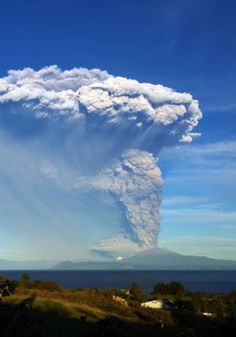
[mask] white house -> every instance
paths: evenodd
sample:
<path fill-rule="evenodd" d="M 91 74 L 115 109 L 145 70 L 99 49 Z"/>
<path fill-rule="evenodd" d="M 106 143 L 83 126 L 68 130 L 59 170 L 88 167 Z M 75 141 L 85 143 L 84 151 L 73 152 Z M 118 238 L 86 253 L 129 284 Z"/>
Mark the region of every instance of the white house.
<path fill-rule="evenodd" d="M 154 300 L 141 303 L 142 308 L 143 307 L 156 309 L 173 310 L 177 310 L 177 307 L 174 302 L 164 299 L 166 300 Z"/>
<path fill-rule="evenodd" d="M 210 312 L 202 312 L 202 315 L 207 317 L 211 317 L 215 315 L 214 314 Z"/>
<path fill-rule="evenodd" d="M 157 309 L 163 309 L 163 301 L 161 300 L 151 300 L 153 301 L 149 301 L 141 303 L 141 306 L 144 307 L 152 308 Z"/>

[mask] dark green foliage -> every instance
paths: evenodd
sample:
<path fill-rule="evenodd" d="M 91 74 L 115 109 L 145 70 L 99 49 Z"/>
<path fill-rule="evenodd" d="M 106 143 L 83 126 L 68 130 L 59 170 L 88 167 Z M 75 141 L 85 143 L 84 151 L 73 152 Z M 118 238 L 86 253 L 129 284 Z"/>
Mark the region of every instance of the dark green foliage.
<path fill-rule="evenodd" d="M 145 295 L 143 291 L 137 282 L 133 282 L 130 288 L 129 292 L 131 296 L 132 301 L 133 300 L 142 301 L 144 299 Z"/>
<path fill-rule="evenodd" d="M 227 316 L 229 320 L 236 321 L 236 292 L 232 292 L 228 295 L 227 300 Z"/>
<path fill-rule="evenodd" d="M 5 277 L 1 275 L 0 276 L 0 291 L 2 295 L 3 296 L 7 296 L 14 292 L 14 291 L 16 288 L 18 283 L 15 281 L 10 280 Z"/>
<path fill-rule="evenodd" d="M 194 313 L 199 314 L 200 314 L 200 313 L 205 311 L 204 308 L 203 296 L 200 292 L 197 292 L 193 293 L 191 297 L 192 309 Z"/>
<path fill-rule="evenodd" d="M 29 288 L 30 286 L 30 278 L 28 274 L 29 273 L 23 273 L 20 279 L 18 284 L 19 288 Z"/>
<path fill-rule="evenodd" d="M 220 294 L 212 294 L 199 292 L 191 293 L 185 293 L 182 298 L 175 302 L 178 306 L 178 310 L 170 312 L 164 310 L 147 308 L 140 306 L 141 297 L 145 300 L 150 300 L 151 296 L 145 294 L 137 283 L 132 284 L 129 296 L 126 292 L 116 289 L 83 289 L 71 290 L 60 287 L 55 281 L 34 281 L 30 284 L 29 278 L 26 274 L 21 277 L 20 283 L 21 287 L 17 288 L 14 294 L 3 298 L 0 304 L 0 336 L 17 337 L 62 337 L 66 336 L 95 337 L 105 336 L 114 337 L 126 336 L 131 337 L 161 337 L 184 336 L 210 337 L 215 336 L 220 337 L 236 335 L 236 291 L 228 295 Z M 172 299 L 177 294 L 182 294 L 184 289 L 176 281 L 168 284 L 160 284 L 155 288 L 161 292 L 160 296 L 163 300 L 166 295 Z M 5 278 L 1 278 L 0 284 L 15 284 Z M 204 311 L 213 315 L 208 317 L 203 316 Z M 122 304 L 121 298 L 125 299 Z"/>
<path fill-rule="evenodd" d="M 192 309 L 194 313 L 200 315 L 205 312 L 211 313 L 220 320 L 236 320 L 236 294 L 232 293 L 228 295 L 220 294 L 212 294 L 197 292 L 190 294 Z"/>
<path fill-rule="evenodd" d="M 14 292 L 18 285 L 18 282 L 13 280 L 8 280 L 7 278 L 6 282 L 9 293 L 10 294 L 12 294 Z"/>
<path fill-rule="evenodd" d="M 34 289 L 40 289 L 50 291 L 60 291 L 61 289 L 61 288 L 56 282 L 52 281 L 46 281 L 34 280 L 31 284 L 31 288 Z"/>
<path fill-rule="evenodd" d="M 0 282 L 7 280 L 5 279 L 7 278 L 3 275 L 0 275 Z"/>
<path fill-rule="evenodd" d="M 175 302 L 177 307 L 179 311 L 184 312 L 192 312 L 193 310 L 192 302 L 189 300 L 179 300 Z"/>
<path fill-rule="evenodd" d="M 220 319 L 224 319 L 227 315 L 227 303 L 225 295 L 214 295 L 210 301 L 208 301 L 208 307 L 207 309 L 215 314 L 216 314 L 217 318 Z"/>
<path fill-rule="evenodd" d="M 164 310 L 160 310 L 149 308 L 139 307 L 136 311 L 136 313 L 140 318 L 149 322 L 162 326 L 169 326 L 174 324 L 173 318 L 172 317 L 170 313 Z"/>
<path fill-rule="evenodd" d="M 185 289 L 183 285 L 179 282 L 171 282 L 169 283 L 158 283 L 154 285 L 153 293 L 155 294 L 168 295 L 182 296 L 185 292 Z"/>

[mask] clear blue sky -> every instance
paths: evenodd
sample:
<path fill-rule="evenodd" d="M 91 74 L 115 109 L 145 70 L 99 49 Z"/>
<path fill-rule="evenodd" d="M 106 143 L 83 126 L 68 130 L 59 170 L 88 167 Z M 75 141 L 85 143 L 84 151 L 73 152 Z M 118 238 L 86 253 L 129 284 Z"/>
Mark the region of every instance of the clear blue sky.
<path fill-rule="evenodd" d="M 179 252 L 222 258 L 236 259 L 236 148 L 236 22 L 235 18 L 236 4 L 233 0 L 150 1 L 126 0 L 112 1 L 48 0 L 34 1 L 10 0 L 1 4 L 0 19 L 0 77 L 6 76 L 7 70 L 28 67 L 36 69 L 55 64 L 65 70 L 75 67 L 100 68 L 114 75 L 137 79 L 141 82 L 159 83 L 182 92 L 190 92 L 199 102 L 204 116 L 196 130 L 203 135 L 185 148 L 174 148 L 162 151 L 159 163 L 165 182 L 163 203 L 161 209 L 162 219 L 160 245 Z M 15 142 L 10 149 L 15 151 L 14 160 L 10 158 L 5 146 L 1 145 L 0 196 L 1 205 L 0 224 L 0 258 L 73 258 L 86 257 L 86 248 L 98 237 L 112 234 L 122 221 L 122 215 L 116 206 L 107 205 L 100 200 L 83 200 L 78 204 L 78 196 L 70 192 L 61 192 L 59 186 L 41 183 L 33 171 L 30 177 L 24 177 L 15 168 L 18 164 L 27 165 L 27 147 L 20 155 Z M 46 204 L 34 201 L 31 186 L 37 187 L 39 200 L 47 200 Z M 87 210 L 92 204 L 98 224 Z M 3 160 L 7 164 L 5 173 Z M 38 131 L 32 126 L 32 132 Z M 33 158 L 38 159 L 33 152 Z"/>

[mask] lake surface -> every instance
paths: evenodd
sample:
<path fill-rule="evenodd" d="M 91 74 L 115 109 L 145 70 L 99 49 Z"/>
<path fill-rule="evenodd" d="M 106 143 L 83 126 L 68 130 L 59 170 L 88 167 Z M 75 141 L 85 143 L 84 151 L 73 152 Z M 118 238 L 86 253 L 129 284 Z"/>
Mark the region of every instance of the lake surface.
<path fill-rule="evenodd" d="M 177 281 L 183 283 L 186 288 L 190 291 L 222 292 L 227 293 L 234 290 L 236 291 L 236 271 L 155 271 L 122 271 L 118 270 L 110 271 L 87 271 L 83 270 L 77 271 L 60 271 L 48 270 L 44 271 L 40 270 L 35 271 L 26 271 L 30 276 L 32 280 L 52 280 L 67 288 L 94 287 L 100 288 L 113 287 L 122 289 L 129 288 L 132 282 L 138 282 L 139 284 L 145 292 L 151 292 L 155 283 L 160 282 L 164 282 Z M 19 279 L 24 271 L 0 271 L 0 273 L 11 279 Z"/>

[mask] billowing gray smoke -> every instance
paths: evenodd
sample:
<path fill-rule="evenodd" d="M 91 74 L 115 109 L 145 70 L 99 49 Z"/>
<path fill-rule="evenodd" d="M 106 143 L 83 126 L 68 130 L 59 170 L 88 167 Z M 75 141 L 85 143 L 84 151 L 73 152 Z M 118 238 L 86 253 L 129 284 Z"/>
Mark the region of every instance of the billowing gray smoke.
<path fill-rule="evenodd" d="M 189 93 L 180 93 L 160 85 L 139 82 L 121 77 L 116 77 L 98 69 L 75 68 L 68 71 L 63 71 L 56 66 L 49 66 L 38 71 L 28 68 L 9 72 L 8 76 L 0 79 L 0 101 L 3 111 L 0 120 L 6 124 L 6 115 L 12 114 L 25 121 L 33 119 L 57 129 L 63 129 L 63 146 L 68 145 L 67 138 L 74 141 L 72 155 L 77 155 L 77 176 L 70 181 L 71 186 L 80 192 L 95 190 L 101 193 L 105 192 L 111 194 L 122 207 L 128 224 L 124 227 L 123 232 L 112 238 L 100 241 L 95 245 L 96 249 L 102 251 L 125 253 L 150 248 L 156 246 L 160 223 L 159 209 L 161 200 L 162 180 L 160 171 L 157 165 L 157 155 L 163 147 L 189 142 L 198 134 L 191 132 L 197 125 L 201 117 L 201 112 L 198 106 L 198 101 L 193 99 Z M 11 108 L 6 111 L 5 106 L 10 104 Z"/>
<path fill-rule="evenodd" d="M 104 169 L 95 177 L 90 177 L 86 179 L 82 178 L 77 179 L 75 186 L 80 189 L 84 187 L 86 189 L 90 188 L 100 191 L 106 191 L 111 193 L 124 205 L 126 216 L 130 224 L 129 235 L 124 234 L 120 235 L 116 239 L 101 241 L 97 249 L 113 251 L 115 246 L 118 251 L 138 250 L 139 248 L 146 249 L 155 246 L 159 229 L 160 217 L 158 212 L 161 200 L 162 180 L 160 171 L 156 164 L 156 160 L 152 154 L 138 150 L 129 150 L 122 154 L 120 159 L 114 161 L 110 167 Z M 128 241 L 130 238 L 131 242 Z"/>

